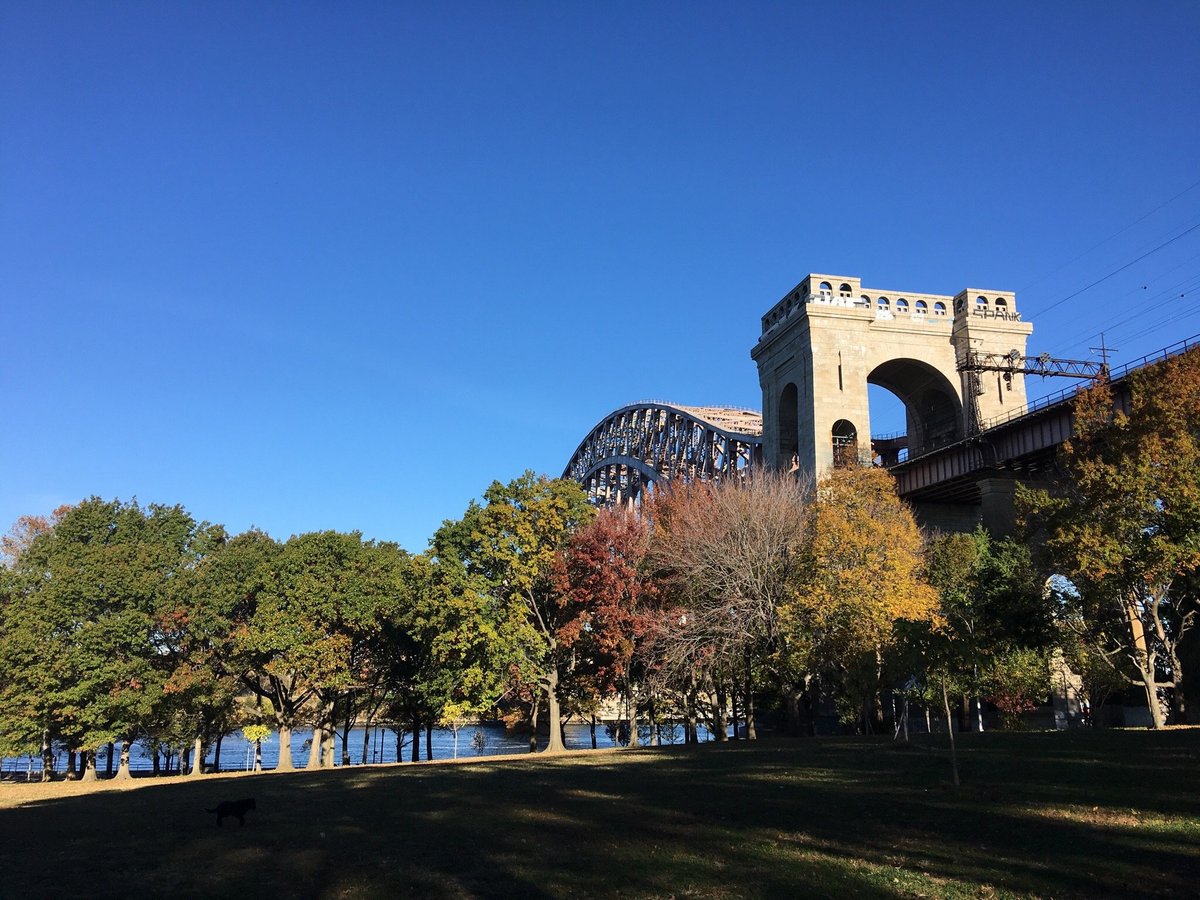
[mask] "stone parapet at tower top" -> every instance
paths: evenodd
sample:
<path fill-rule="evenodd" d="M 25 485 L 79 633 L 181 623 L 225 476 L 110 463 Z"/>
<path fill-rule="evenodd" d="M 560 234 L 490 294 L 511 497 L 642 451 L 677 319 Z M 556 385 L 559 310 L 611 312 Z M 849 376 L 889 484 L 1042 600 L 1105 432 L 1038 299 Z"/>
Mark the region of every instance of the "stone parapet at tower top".
<path fill-rule="evenodd" d="M 864 288 L 858 277 L 811 273 L 762 316 L 762 332 L 751 354 L 758 367 L 763 396 L 764 454 L 768 465 L 820 473 L 833 466 L 838 453 L 871 451 L 867 384 L 875 384 L 890 390 L 905 404 L 908 451 L 917 452 L 963 439 L 970 430 L 972 417 L 989 418 L 1025 407 L 1024 377 L 975 378 L 958 372 L 957 360 L 969 351 L 1023 354 L 1032 325 L 1021 321 L 1014 292 L 968 288 L 955 295 Z"/>

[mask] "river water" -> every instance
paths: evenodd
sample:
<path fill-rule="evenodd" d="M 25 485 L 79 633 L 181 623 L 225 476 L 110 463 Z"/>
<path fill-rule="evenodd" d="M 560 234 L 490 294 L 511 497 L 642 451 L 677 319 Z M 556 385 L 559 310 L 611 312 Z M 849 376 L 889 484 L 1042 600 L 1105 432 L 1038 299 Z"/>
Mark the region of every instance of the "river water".
<path fill-rule="evenodd" d="M 502 724 L 484 723 L 464 727 L 457 732 L 457 750 L 452 729 L 434 729 L 432 741 L 433 759 L 470 758 L 494 755 L 530 752 L 530 734 L 507 731 Z M 351 765 L 363 763 L 364 740 L 367 744 L 366 763 L 406 762 L 411 760 L 412 734 L 402 734 L 398 744 L 396 732 L 381 726 L 369 730 L 359 727 L 352 730 L 347 742 Z M 220 771 L 249 770 L 253 765 L 253 748 L 238 731 L 223 738 L 220 759 Z M 41 771 L 40 758 L 22 756 L 0 760 L 0 769 L 6 777 L 20 777 Z M 292 732 L 291 747 L 293 763 L 298 769 L 307 766 L 312 730 L 299 729 Z M 590 727 L 585 724 L 566 724 L 564 728 L 564 741 L 569 749 L 591 749 Z M 274 732 L 261 743 L 263 769 L 276 768 L 280 750 L 279 734 Z M 133 771 L 149 771 L 153 769 L 152 755 L 140 741 L 131 746 L 130 760 Z M 660 739 L 664 744 L 683 743 L 682 726 L 660 728 Z M 596 742 L 598 749 L 617 746 L 614 734 L 597 724 Z M 107 749 L 102 749 L 97 755 L 97 767 L 103 775 L 107 765 Z M 340 765 L 342 757 L 342 742 L 340 733 L 335 740 L 334 762 Z M 209 747 L 206 758 L 206 770 L 211 771 L 215 764 L 215 747 Z M 59 752 L 54 769 L 61 773 L 66 767 L 66 752 Z M 420 758 L 426 760 L 426 738 L 423 732 L 420 738 Z M 640 736 L 644 743 L 648 741 L 650 729 L 643 727 Z M 711 735 L 701 726 L 700 740 L 711 740 Z M 113 764 L 114 772 L 121 752 L 117 744 Z M 539 736 L 538 749 L 545 749 L 546 737 Z"/>

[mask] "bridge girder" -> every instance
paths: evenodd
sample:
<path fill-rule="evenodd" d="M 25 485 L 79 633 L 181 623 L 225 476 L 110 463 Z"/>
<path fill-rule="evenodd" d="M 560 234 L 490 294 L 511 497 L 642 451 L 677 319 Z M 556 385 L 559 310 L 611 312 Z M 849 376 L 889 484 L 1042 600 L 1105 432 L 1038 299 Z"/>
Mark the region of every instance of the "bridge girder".
<path fill-rule="evenodd" d="M 687 407 L 657 402 L 643 402 L 622 407 L 602 419 L 579 445 L 565 469 L 562 477 L 573 479 L 586 489 L 590 502 L 603 506 L 639 503 L 647 485 L 676 478 L 718 480 L 742 476 L 748 467 L 762 464 L 761 416 L 751 411 L 711 407 Z"/>

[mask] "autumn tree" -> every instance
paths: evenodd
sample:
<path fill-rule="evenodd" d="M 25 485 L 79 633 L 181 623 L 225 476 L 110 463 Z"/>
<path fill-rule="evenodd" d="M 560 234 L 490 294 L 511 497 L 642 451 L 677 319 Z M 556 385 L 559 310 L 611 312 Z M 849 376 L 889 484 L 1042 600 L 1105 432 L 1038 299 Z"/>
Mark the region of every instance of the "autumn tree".
<path fill-rule="evenodd" d="M 484 494 L 484 506 L 472 504 L 460 523 L 453 524 L 454 541 L 447 535 L 445 545 L 456 544 L 455 552 L 471 574 L 482 577 L 495 598 L 502 602 L 502 617 L 499 624 L 513 653 L 512 670 L 518 679 L 537 686 L 547 701 L 550 729 L 548 753 L 566 749 L 562 739 L 560 686 L 569 668 L 571 636 L 579 626 L 579 610 L 553 586 L 553 572 L 558 556 L 576 529 L 590 521 L 595 513 L 581 487 L 573 481 L 547 478 L 527 472 L 506 485 L 494 481 Z"/>
<path fill-rule="evenodd" d="M 6 534 L 0 536 L 0 564 L 11 568 L 15 567 L 20 557 L 31 545 L 36 538 L 49 533 L 70 509 L 70 505 L 61 505 L 49 515 L 21 515 Z"/>
<path fill-rule="evenodd" d="M 591 694 L 597 699 L 616 690 L 625 698 L 631 747 L 638 745 L 638 685 L 648 662 L 645 652 L 646 640 L 655 623 L 655 585 L 642 566 L 650 543 L 648 522 L 628 508 L 602 509 L 592 522 L 576 531 L 556 561 L 554 572 L 555 588 L 562 598 L 561 603 L 577 610 L 576 626 L 562 636 L 578 659 L 574 669 L 591 679 Z M 653 742 L 655 742 L 653 698 L 649 698 Z M 576 692 L 585 697 L 588 693 L 585 687 Z"/>
<path fill-rule="evenodd" d="M 663 649 L 670 661 L 685 673 L 697 666 L 713 684 L 715 729 L 719 739 L 724 739 L 724 679 L 742 682 L 747 705 L 751 705 L 754 655 L 788 656 L 796 635 L 779 631 L 779 615 L 803 570 L 803 551 L 809 540 L 811 484 L 788 474 L 761 472 L 743 482 L 696 482 L 672 486 L 651 500 L 648 511 L 654 526 L 648 561 L 681 608 Z M 753 710 L 749 710 L 747 721 L 753 723 Z"/>
<path fill-rule="evenodd" d="M 868 731 L 877 717 L 876 706 L 886 656 L 897 640 L 897 623 L 904 621 L 929 621 L 937 611 L 937 593 L 922 577 L 921 534 L 909 509 L 898 497 L 893 478 L 882 468 L 852 466 L 832 470 L 818 484 L 811 512 L 808 539 L 803 543 L 796 590 L 781 611 L 782 626 L 795 642 L 807 645 L 810 663 L 838 684 L 843 717 L 850 721 L 860 719 Z"/>
<path fill-rule="evenodd" d="M 1177 717 L 1185 718 L 1184 675 L 1179 646 L 1197 620 L 1197 597 L 1189 588 L 1200 562 L 1200 352 L 1193 350 L 1128 375 L 1129 408 L 1117 404 L 1111 384 L 1103 380 L 1077 395 L 1074 408 L 1075 434 L 1062 448 L 1063 484 L 1059 492 L 1029 491 L 1018 494 L 1028 522 L 1041 526 L 1049 563 L 1077 587 L 1082 622 L 1086 622 L 1096 646 L 1131 683 L 1143 689 L 1155 728 L 1165 725 L 1164 693 L 1172 694 Z"/>

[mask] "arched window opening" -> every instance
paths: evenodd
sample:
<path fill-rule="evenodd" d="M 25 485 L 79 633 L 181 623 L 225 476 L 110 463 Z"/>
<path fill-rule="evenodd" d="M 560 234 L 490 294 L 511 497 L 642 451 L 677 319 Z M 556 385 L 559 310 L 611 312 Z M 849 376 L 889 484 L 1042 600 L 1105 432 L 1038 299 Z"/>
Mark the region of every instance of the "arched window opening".
<path fill-rule="evenodd" d="M 850 296 L 852 293 L 852 289 L 850 285 L 846 283 L 842 283 L 839 287 L 839 293 L 846 296 Z"/>
<path fill-rule="evenodd" d="M 955 310 L 956 314 L 964 312 L 965 303 L 964 299 L 960 297 L 955 302 Z"/>
<path fill-rule="evenodd" d="M 998 312 L 1007 312 L 1007 301 L 1003 298 L 996 298 L 994 302 L 994 306 Z"/>
<path fill-rule="evenodd" d="M 877 299 L 877 305 L 880 310 L 888 310 L 890 307 L 890 303 L 888 297 L 882 296 Z"/>
<path fill-rule="evenodd" d="M 909 311 L 907 300 L 903 298 L 898 298 L 896 302 L 896 311 L 903 314 Z"/>
<path fill-rule="evenodd" d="M 979 295 L 976 299 L 976 311 L 987 311 L 988 307 L 988 303 L 987 298 Z"/>
<path fill-rule="evenodd" d="M 926 315 L 928 311 L 927 303 L 921 299 L 915 302 L 915 313 L 919 315 Z"/>
<path fill-rule="evenodd" d="M 833 453 L 833 463 L 835 467 L 846 467 L 858 464 L 858 449 L 857 430 L 853 424 L 847 420 L 842 419 L 834 423 L 831 434 Z"/>
<path fill-rule="evenodd" d="M 939 301 L 934 303 L 934 316 L 945 316 L 947 312 L 945 304 Z"/>
<path fill-rule="evenodd" d="M 778 416 L 779 425 L 777 465 L 785 471 L 795 471 L 799 468 L 798 395 L 796 384 L 788 383 L 780 393 Z"/>
<path fill-rule="evenodd" d="M 821 282 L 819 286 L 820 292 L 824 295 L 828 295 L 832 294 L 832 285 L 828 282 Z"/>

